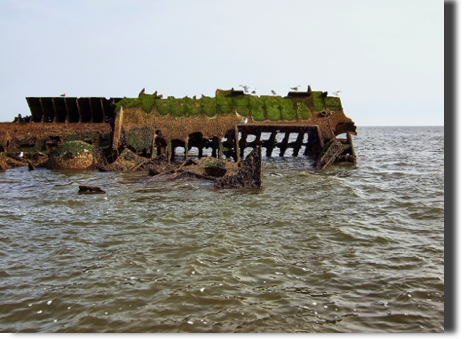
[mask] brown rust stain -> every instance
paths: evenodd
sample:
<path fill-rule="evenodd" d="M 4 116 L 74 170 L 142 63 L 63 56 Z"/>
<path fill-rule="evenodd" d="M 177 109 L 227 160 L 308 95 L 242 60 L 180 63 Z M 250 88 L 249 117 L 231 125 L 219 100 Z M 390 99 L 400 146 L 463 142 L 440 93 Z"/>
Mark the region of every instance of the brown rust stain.
<path fill-rule="evenodd" d="M 220 115 L 211 118 L 202 115 L 195 117 L 188 117 L 176 118 L 170 115 L 162 116 L 154 110 L 150 113 L 146 113 L 140 108 L 128 108 L 123 110 L 123 121 L 122 125 L 126 132 L 135 128 L 148 127 L 154 127 L 155 131 L 160 131 L 164 139 L 168 142 L 174 139 L 186 141 L 190 134 L 201 132 L 204 138 L 224 137 L 227 131 L 234 129 L 237 124 L 245 118 L 236 114 Z M 310 118 L 305 120 L 281 121 L 254 121 L 252 117 L 249 117 L 246 126 L 259 126 L 263 125 L 268 126 L 319 126 L 324 141 L 333 139 L 337 134 L 344 133 L 356 134 L 354 125 L 352 120 L 346 116 L 342 110 L 340 111 L 332 111 L 330 115 L 326 116 L 321 115 L 320 112 L 313 112 Z"/>

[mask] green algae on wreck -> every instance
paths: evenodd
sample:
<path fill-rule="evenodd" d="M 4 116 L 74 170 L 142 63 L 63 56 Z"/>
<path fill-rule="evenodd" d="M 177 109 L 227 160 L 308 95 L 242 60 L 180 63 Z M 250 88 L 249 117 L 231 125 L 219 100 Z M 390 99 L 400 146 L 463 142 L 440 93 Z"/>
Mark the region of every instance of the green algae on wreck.
<path fill-rule="evenodd" d="M 51 152 L 48 163 L 48 167 L 52 169 L 85 169 L 89 168 L 94 164 L 96 148 L 93 146 L 83 141 L 77 140 L 74 141 L 70 141 L 63 143 L 57 147 Z"/>
<path fill-rule="evenodd" d="M 215 97 L 208 97 L 203 95 L 200 99 L 186 97 L 178 98 L 171 96 L 164 98 L 157 96 L 157 91 L 153 94 L 145 94 L 143 90 L 137 98 L 124 98 L 116 103 L 116 112 L 121 108 L 141 108 L 146 113 L 150 113 L 156 110 L 160 115 L 173 117 L 178 119 L 185 117 L 197 117 L 202 114 L 208 117 L 214 117 L 220 115 L 227 115 L 235 113 L 245 117 L 251 117 L 256 121 L 281 121 L 308 120 L 311 116 L 311 112 L 318 112 L 326 110 L 333 111 L 339 111 L 343 109 L 339 97 L 328 97 L 326 92 L 313 91 L 309 87 L 307 92 L 297 92 L 300 96 L 257 96 L 246 94 L 240 91 L 217 89 Z"/>

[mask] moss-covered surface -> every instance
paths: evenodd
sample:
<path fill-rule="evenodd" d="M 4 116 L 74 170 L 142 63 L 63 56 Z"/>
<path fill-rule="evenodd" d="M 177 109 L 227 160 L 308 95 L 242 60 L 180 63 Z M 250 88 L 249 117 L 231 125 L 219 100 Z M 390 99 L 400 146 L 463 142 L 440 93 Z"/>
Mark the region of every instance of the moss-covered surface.
<path fill-rule="evenodd" d="M 68 134 L 63 137 L 63 141 L 66 142 L 71 141 L 75 141 L 79 140 L 83 141 L 84 138 L 81 136 L 77 134 Z M 46 139 L 45 140 L 46 142 Z"/>
<path fill-rule="evenodd" d="M 185 97 L 185 111 L 188 116 L 195 117 L 200 115 L 202 111 L 201 104 L 201 100 L 194 97 L 193 98 Z"/>
<path fill-rule="evenodd" d="M 250 110 L 250 114 L 256 122 L 257 121 L 264 121 L 266 117 L 264 106 L 264 101 L 259 98 L 255 97 L 249 97 Z"/>
<path fill-rule="evenodd" d="M 186 97 L 182 98 L 177 98 L 170 96 L 165 99 L 157 98 L 156 94 L 150 95 L 142 93 L 137 99 L 125 98 L 116 104 L 116 108 L 142 108 L 145 113 L 153 112 L 153 107 L 161 115 L 169 115 L 176 118 L 191 117 L 198 117 L 202 114 L 208 117 L 214 117 L 220 115 L 228 115 L 237 112 L 240 116 L 252 117 L 256 121 L 278 121 L 282 120 L 289 121 L 300 119 L 306 120 L 314 113 L 324 110 L 325 106 L 332 111 L 343 110 L 339 97 L 329 97 L 323 100 L 323 92 L 319 91 L 311 92 L 311 96 L 305 98 L 297 97 L 265 96 L 240 95 L 232 96 L 236 94 L 230 90 L 216 90 L 216 97 L 209 97 L 203 96 L 199 99 Z"/>
<path fill-rule="evenodd" d="M 74 155 L 80 155 L 86 153 L 92 152 L 96 149 L 91 145 L 82 141 L 76 141 L 78 140 L 74 141 L 71 141 L 63 143 L 57 147 L 56 147 L 52 153 L 52 154 L 57 155 L 63 154 L 66 153 L 70 153 Z"/>
<path fill-rule="evenodd" d="M 231 95 L 230 97 L 231 91 L 220 91 L 216 96 L 217 112 L 223 114 L 228 114 L 233 112 L 234 104 L 234 99 Z"/>
<path fill-rule="evenodd" d="M 286 120 L 291 121 L 296 119 L 296 111 L 294 107 L 294 101 L 290 99 L 284 99 L 286 98 L 282 99 L 280 104 L 281 106 L 281 116 L 283 120 Z"/>
<path fill-rule="evenodd" d="M 311 95 L 312 103 L 315 111 L 322 111 L 324 108 L 324 100 L 322 96 L 323 92 L 317 91 L 319 92 L 312 92 Z"/>
<path fill-rule="evenodd" d="M 211 117 L 215 116 L 217 112 L 216 103 L 216 99 L 211 97 L 202 96 L 201 101 L 201 105 L 202 111 L 206 116 Z"/>
<path fill-rule="evenodd" d="M 141 100 L 141 104 L 145 112 L 150 113 L 152 109 L 155 105 L 155 100 L 156 96 L 154 95 L 142 94 L 139 99 Z"/>
<path fill-rule="evenodd" d="M 311 116 L 311 112 L 309 108 L 305 102 L 303 101 L 301 101 L 297 103 L 297 114 L 298 118 L 303 119 L 305 120 L 310 118 Z"/>
<path fill-rule="evenodd" d="M 277 96 L 261 96 L 259 100 L 263 100 L 266 113 L 266 118 L 271 121 L 276 121 L 281 120 L 280 105 L 281 99 L 282 101 L 281 97 Z"/>
<path fill-rule="evenodd" d="M 125 137 L 126 143 L 131 147 L 137 151 L 145 149 L 152 146 L 152 140 L 154 133 L 153 129 L 150 127 L 142 127 L 140 128 L 134 128 L 126 132 Z"/>
<path fill-rule="evenodd" d="M 325 103 L 328 110 L 333 111 L 337 111 L 342 110 L 342 105 L 341 101 L 339 97 L 328 97 L 325 99 Z"/>
<path fill-rule="evenodd" d="M 51 152 L 48 163 L 48 167 L 54 169 L 86 169 L 91 167 L 94 163 L 96 149 L 91 145 L 82 141 L 69 141 L 62 144 L 55 148 L 53 152 Z"/>

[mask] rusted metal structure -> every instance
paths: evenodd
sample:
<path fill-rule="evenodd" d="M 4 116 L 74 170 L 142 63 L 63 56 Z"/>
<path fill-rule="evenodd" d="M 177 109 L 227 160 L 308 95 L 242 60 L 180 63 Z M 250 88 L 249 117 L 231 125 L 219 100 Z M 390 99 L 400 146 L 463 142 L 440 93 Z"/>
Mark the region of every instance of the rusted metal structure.
<path fill-rule="evenodd" d="M 163 100 L 156 94 L 145 94 L 143 89 L 138 98 L 131 99 L 126 98 L 116 103 L 116 116 L 113 143 L 113 148 L 118 150 L 122 147 L 131 147 L 135 152 L 149 156 L 167 154 L 170 160 L 175 159 L 177 147 L 184 147 L 184 157 L 187 158 L 190 150 L 195 147 L 199 158 L 203 156 L 203 149 L 210 149 L 213 157 L 220 158 L 224 157 L 239 161 L 242 157 L 246 148 L 262 147 L 266 156 L 272 156 L 275 149 L 279 149 L 278 156 L 284 156 L 287 149 L 292 149 L 291 156 L 297 156 L 303 147 L 303 155 L 316 158 L 315 168 L 322 169 L 337 161 L 356 162 L 356 157 L 352 142 L 351 135 L 356 134 L 356 126 L 344 113 L 339 97 L 327 97 L 327 92 L 313 92 L 309 86 L 307 92 L 289 92 L 286 97 L 245 95 L 243 91 L 229 90 L 217 90 L 214 98 L 204 97 L 200 99 L 186 97 L 179 99 L 172 97 Z M 283 138 L 278 138 L 279 133 Z"/>
<path fill-rule="evenodd" d="M 344 113 L 340 98 L 327 96 L 327 92 L 312 91 L 309 85 L 307 91 L 289 92 L 287 96 L 253 96 L 237 90 L 217 90 L 215 97 L 187 98 L 163 98 L 155 93 L 147 94 L 142 90 L 137 98 L 120 98 L 26 97 L 32 116 L 25 118 L 19 117 L 15 119 L 16 123 L 0 123 L 0 152 L 39 151 L 47 152 L 65 141 L 81 140 L 100 148 L 109 154 L 109 160 L 113 162 L 125 148 L 148 159 L 165 154 L 170 162 L 176 158 L 176 147 L 183 147 L 186 160 L 192 148 L 200 159 L 207 148 L 215 158 L 241 161 L 246 149 L 261 146 L 263 155 L 272 156 L 278 149 L 277 156 L 284 156 L 291 150 L 290 155 L 298 156 L 304 147 L 303 155 L 314 158 L 316 169 L 323 169 L 336 161 L 357 162 L 351 136 L 356 134 L 356 126 Z"/>

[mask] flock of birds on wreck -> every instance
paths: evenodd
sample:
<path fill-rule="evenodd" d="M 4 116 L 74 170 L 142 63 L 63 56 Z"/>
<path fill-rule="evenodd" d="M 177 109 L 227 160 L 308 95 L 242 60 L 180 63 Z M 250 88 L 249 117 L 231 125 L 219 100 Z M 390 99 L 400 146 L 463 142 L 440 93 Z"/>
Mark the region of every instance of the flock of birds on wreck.
<path fill-rule="evenodd" d="M 250 87 L 246 85 L 239 85 L 239 87 L 242 87 L 244 91 L 245 94 L 249 94 L 249 93 L 253 95 L 257 95 L 257 88 L 250 92 Z M 290 90 L 296 92 L 298 91 L 301 86 L 299 84 L 298 86 L 292 87 L 290 87 Z M 338 97 L 342 92 L 343 91 L 339 90 L 335 92 L 333 92 L 334 95 Z M 277 95 L 277 91 L 276 91 L 272 89 L 271 92 L 273 96 Z M 164 94 L 159 94 L 157 97 L 161 99 L 163 99 L 164 98 Z M 60 93 L 60 97 L 65 97 L 66 95 L 66 93 L 62 93 L 61 95 Z M 144 91 L 143 89 L 142 93 Z"/>
<path fill-rule="evenodd" d="M 249 94 L 249 93 L 253 95 L 257 95 L 257 88 L 255 88 L 251 93 L 250 91 L 250 87 L 246 85 L 239 85 L 239 87 L 242 87 L 244 91 L 245 94 Z M 299 86 L 291 87 L 290 86 L 290 90 L 296 92 L 298 91 L 301 86 L 302 85 L 297 85 Z M 339 96 L 342 92 L 343 91 L 339 90 L 335 92 L 333 92 L 334 96 L 340 97 Z M 277 95 L 278 92 L 277 91 L 272 89 L 271 92 L 273 96 Z"/>

